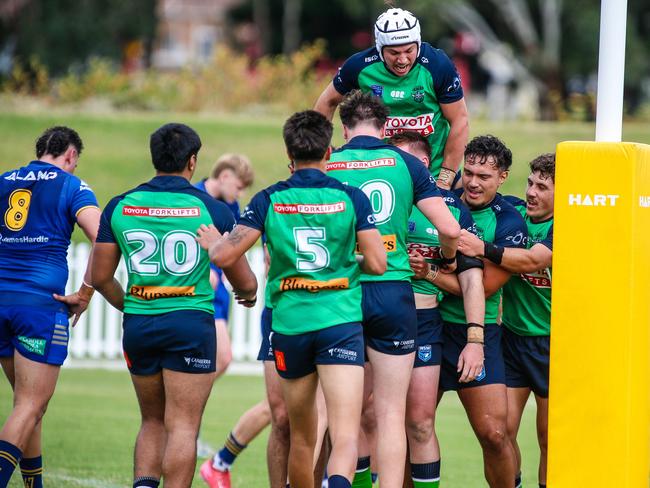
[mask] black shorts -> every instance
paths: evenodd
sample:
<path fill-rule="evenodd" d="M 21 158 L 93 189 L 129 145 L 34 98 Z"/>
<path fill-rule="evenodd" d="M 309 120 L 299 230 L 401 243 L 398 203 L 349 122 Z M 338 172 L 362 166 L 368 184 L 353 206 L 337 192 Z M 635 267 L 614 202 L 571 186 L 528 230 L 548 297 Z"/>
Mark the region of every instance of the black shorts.
<path fill-rule="evenodd" d="M 406 281 L 387 281 L 383 282 L 362 282 L 362 296 L 363 330 L 366 346 L 383 353 L 391 355 L 404 355 L 415 351 L 415 347 L 417 332 L 417 318 L 413 292 L 410 282 Z"/>
<path fill-rule="evenodd" d="M 274 361 L 273 353 L 270 342 L 272 319 L 272 309 L 269 307 L 264 307 L 260 321 L 262 339 L 260 349 L 256 360 L 265 361 Z"/>
<path fill-rule="evenodd" d="M 316 371 L 316 365 L 328 365 L 335 364 L 364 366 L 364 349 L 363 334 L 361 324 L 357 322 L 353 322 L 295 335 L 287 335 L 276 332 L 271 333 L 271 343 L 275 360 L 276 369 L 281 377 L 288 379 L 300 378 Z"/>
<path fill-rule="evenodd" d="M 442 336 L 443 322 L 438 308 L 430 308 L 426 309 L 417 309 L 417 352 L 414 364 L 414 368 L 420 367 L 440 365 L 441 363 L 443 341 Z"/>
<path fill-rule="evenodd" d="M 122 339 L 124 355 L 130 372 L 135 375 L 152 375 L 164 369 L 188 373 L 213 373 L 216 369 L 216 331 L 212 314 L 196 310 L 183 310 L 154 315 L 124 314 L 123 323 L 124 334 Z"/>
<path fill-rule="evenodd" d="M 511 331 L 507 327 L 503 327 L 503 333 L 502 342 L 505 367 L 506 386 L 514 388 L 529 388 L 537 395 L 543 398 L 548 398 L 549 382 L 550 336 L 523 336 Z"/>
<path fill-rule="evenodd" d="M 502 327 L 495 323 L 485 324 L 484 333 L 484 366 L 483 370 L 476 379 L 468 383 L 459 383 L 460 374 L 457 370 L 458 359 L 467 342 L 467 328 L 465 324 L 454 324 L 445 322 L 443 326 L 443 348 L 440 380 L 441 390 L 446 391 L 455 390 L 492 384 L 505 384 L 505 375 L 501 341 Z"/>

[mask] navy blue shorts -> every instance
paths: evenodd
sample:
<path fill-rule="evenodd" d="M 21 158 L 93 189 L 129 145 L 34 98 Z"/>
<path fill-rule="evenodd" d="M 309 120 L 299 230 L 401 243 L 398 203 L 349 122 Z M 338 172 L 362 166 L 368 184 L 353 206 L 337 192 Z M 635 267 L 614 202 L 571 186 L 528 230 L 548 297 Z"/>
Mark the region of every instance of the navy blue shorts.
<path fill-rule="evenodd" d="M 270 341 L 272 318 L 272 309 L 269 307 L 264 307 L 261 317 L 261 335 L 262 339 L 260 349 L 256 360 L 265 361 L 274 361 L 273 353 Z"/>
<path fill-rule="evenodd" d="M 35 362 L 44 363 L 58 366 L 62 365 L 67 356 L 69 336 L 68 314 L 63 307 L 51 308 L 21 305 L 9 306 L 2 305 L 0 309 L 0 357 L 13 357 L 15 349 L 23 356 Z"/>
<path fill-rule="evenodd" d="M 550 336 L 522 336 L 511 331 L 507 327 L 503 327 L 503 333 L 502 342 L 505 367 L 506 386 L 514 388 L 529 388 L 537 395 L 543 398 L 548 398 L 549 382 Z"/>
<path fill-rule="evenodd" d="M 183 310 L 154 315 L 123 314 L 123 351 L 130 372 L 135 375 L 152 375 L 164 369 L 187 373 L 213 373 L 216 368 L 216 332 L 213 316 L 207 312 L 195 310 Z"/>
<path fill-rule="evenodd" d="M 465 324 L 454 324 L 445 322 L 443 326 L 443 347 L 440 382 L 441 390 L 446 391 L 455 390 L 491 384 L 505 384 L 505 377 L 504 364 L 501 343 L 502 327 L 495 323 L 485 324 L 484 335 L 484 369 L 478 378 L 468 383 L 459 383 L 460 374 L 457 370 L 458 359 L 461 352 L 467 343 L 467 328 Z"/>
<path fill-rule="evenodd" d="M 414 368 L 420 367 L 440 365 L 442 356 L 442 346 L 443 342 L 442 337 L 443 322 L 438 308 L 429 308 L 427 309 L 417 309 L 417 352 L 414 364 Z"/>
<path fill-rule="evenodd" d="M 382 353 L 393 355 L 402 355 L 414 352 L 417 333 L 417 318 L 413 292 L 410 282 L 406 281 L 386 281 L 382 282 L 362 282 L 362 296 L 363 332 L 366 346 Z"/>
<path fill-rule="evenodd" d="M 288 379 L 293 379 L 303 377 L 316 371 L 316 365 L 329 365 L 334 364 L 364 366 L 364 346 L 362 326 L 357 321 L 301 334 L 289 335 L 273 332 L 271 336 L 271 343 L 275 360 L 276 369 L 281 377 Z"/>

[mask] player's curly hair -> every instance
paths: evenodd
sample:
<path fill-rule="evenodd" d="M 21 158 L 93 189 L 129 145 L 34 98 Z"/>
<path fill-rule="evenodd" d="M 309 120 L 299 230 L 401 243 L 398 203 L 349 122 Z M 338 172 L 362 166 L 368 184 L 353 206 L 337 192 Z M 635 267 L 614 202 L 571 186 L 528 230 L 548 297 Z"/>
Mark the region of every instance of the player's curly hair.
<path fill-rule="evenodd" d="M 45 155 L 49 155 L 55 158 L 61 155 L 72 145 L 80 156 L 83 149 L 83 144 L 81 139 L 77 132 L 69 127 L 61 126 L 56 126 L 47 129 L 36 141 L 35 147 L 36 157 L 40 158 Z"/>
<path fill-rule="evenodd" d="M 555 174 L 555 153 L 546 153 L 538 156 L 529 163 L 530 169 L 532 173 L 539 172 L 543 178 L 551 178 L 552 181 L 555 182 L 554 178 Z"/>
<path fill-rule="evenodd" d="M 492 135 L 482 135 L 473 138 L 467 145 L 464 153 L 465 159 L 469 158 L 480 164 L 485 164 L 491 155 L 494 159 L 496 167 L 501 171 L 507 171 L 510 167 L 512 163 L 512 153 L 504 143 L 498 138 Z"/>
<path fill-rule="evenodd" d="M 389 112 L 389 108 L 383 103 L 382 99 L 370 93 L 364 93 L 359 90 L 353 90 L 345 96 L 339 106 L 339 113 L 342 124 L 349 128 L 353 128 L 362 122 L 371 122 L 377 129 L 381 129 L 386 122 Z"/>
<path fill-rule="evenodd" d="M 202 145 L 201 141 L 197 133 L 187 125 L 178 123 L 168 123 L 156 130 L 150 137 L 150 149 L 153 165 L 155 169 L 163 173 L 177 173 L 184 170 L 192 156 L 197 155 Z"/>
<path fill-rule="evenodd" d="M 330 145 L 333 131 L 332 123 L 320 113 L 313 110 L 305 110 L 305 111 L 294 113 L 285 123 L 283 129 L 283 136 L 287 151 L 293 162 L 312 161 L 318 161 L 322 160 Z"/>

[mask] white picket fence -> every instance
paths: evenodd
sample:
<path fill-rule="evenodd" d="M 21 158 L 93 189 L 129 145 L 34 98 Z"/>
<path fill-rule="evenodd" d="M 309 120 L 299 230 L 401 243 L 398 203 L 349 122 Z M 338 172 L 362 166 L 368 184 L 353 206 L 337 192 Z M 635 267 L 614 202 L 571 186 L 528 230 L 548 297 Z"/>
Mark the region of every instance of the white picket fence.
<path fill-rule="evenodd" d="M 89 307 L 72 331 L 69 346 L 69 358 L 74 362 L 78 360 L 113 361 L 122 357 L 122 314 L 107 303 L 100 294 L 96 292 Z M 255 307 L 249 309 L 233 303 L 230 311 L 229 328 L 232 344 L 233 360 L 239 362 L 256 360 L 261 339 L 260 326 L 260 318 L 264 303 L 263 296 L 265 281 L 264 256 L 261 248 L 256 247 L 246 255 L 258 281 L 258 301 Z M 68 262 L 70 273 L 65 293 L 70 293 L 78 288 L 82 282 L 88 259 L 90 247 L 87 243 L 72 244 L 68 253 Z M 127 277 L 125 265 L 122 260 L 115 276 L 125 287 Z"/>

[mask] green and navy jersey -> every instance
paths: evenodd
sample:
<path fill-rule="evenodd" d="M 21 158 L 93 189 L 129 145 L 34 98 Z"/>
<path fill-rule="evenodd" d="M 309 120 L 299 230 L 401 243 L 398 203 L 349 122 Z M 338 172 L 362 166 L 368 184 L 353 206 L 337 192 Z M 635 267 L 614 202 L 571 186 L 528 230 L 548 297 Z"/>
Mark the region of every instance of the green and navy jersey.
<path fill-rule="evenodd" d="M 503 313 L 502 320 L 504 325 L 517 334 L 524 336 L 550 336 L 552 268 L 550 267 L 531 273 L 524 273 L 517 275 L 513 275 L 503 288 Z M 516 197 L 506 195 L 505 199 L 515 206 L 524 218 L 528 229 L 527 249 L 539 243 L 553 251 L 553 218 L 540 222 L 532 222 L 526 213 L 526 202 Z"/>
<path fill-rule="evenodd" d="M 526 244 L 527 232 L 525 221 L 519 212 L 499 194 L 497 193 L 494 199 L 486 206 L 476 209 L 469 208 L 475 223 L 478 237 L 482 240 L 503 247 L 523 248 Z M 447 295 L 440 305 L 440 310 L 444 321 L 456 324 L 465 324 L 466 320 L 462 297 Z M 486 299 L 485 308 L 485 323 L 496 323 L 502 290 L 501 289 Z M 459 198 L 462 194 L 462 188 L 454 192 Z"/>
<path fill-rule="evenodd" d="M 406 76 L 400 77 L 392 73 L 381 59 L 375 47 L 355 54 L 345 61 L 333 79 L 333 86 L 342 96 L 355 89 L 360 89 L 364 92 L 370 92 L 381 98 L 391 111 L 385 126 L 387 137 L 406 130 L 416 130 L 428 138 L 432 148 L 430 171 L 437 177 L 443 160 L 444 149 L 450 129 L 449 123 L 443 116 L 440 105 L 456 102 L 463 98 L 463 92 L 459 76 L 455 67 L 449 58 L 442 50 L 433 48 L 430 44 L 423 42 L 414 66 Z"/>
<path fill-rule="evenodd" d="M 212 314 L 214 293 L 209 280 L 209 254 L 200 247 L 195 238 L 197 230 L 201 224 L 212 224 L 222 233 L 232 231 L 235 223 L 232 213 L 228 207 L 191 185 L 187 179 L 179 176 L 156 176 L 152 180 L 112 199 L 102 214 L 97 243 L 114 243 L 118 245 L 125 260 L 128 274 L 128 281 L 124 304 L 124 313 L 152 315 L 188 309 L 205 311 Z"/>
<path fill-rule="evenodd" d="M 413 207 L 408 223 L 408 232 L 407 243 L 409 252 L 416 251 L 423 255 L 427 262 L 436 263 L 441 259 L 440 250 L 440 243 L 437 230 L 417 207 Z M 476 225 L 467 206 L 452 191 L 440 189 L 443 198 L 451 213 L 459 223 L 460 227 L 474 234 L 477 233 Z M 441 301 L 443 292 L 435 285 L 424 279 L 412 279 L 413 292 L 428 295 L 437 295 Z"/>
<path fill-rule="evenodd" d="M 272 330 L 287 335 L 295 335 L 361 320 L 361 301 L 360 272 L 355 253 L 357 232 L 375 228 L 374 219 L 368 198 L 356 188 L 344 185 L 316 169 L 298 169 L 288 180 L 280 182 L 256 194 L 242 213 L 239 224 L 264 232 L 271 262 L 266 286 L 273 314 Z"/>
<path fill-rule="evenodd" d="M 53 292 L 63 296 L 68 276 L 67 253 L 77 216 L 86 208 L 98 206 L 95 195 L 85 182 L 54 165 L 41 161 L 32 161 L 26 166 L 2 174 L 0 178 L 0 213 L 3 217 L 0 223 L 0 305 L 17 305 L 22 304 L 61 308 L 61 304 L 52 297 Z"/>
<path fill-rule="evenodd" d="M 434 180 L 420 160 L 396 147 L 386 144 L 378 138 L 367 136 L 356 136 L 338 150 L 332 153 L 327 168 L 329 175 L 345 184 L 359 188 L 367 195 L 370 201 L 378 229 L 382 235 L 387 255 L 387 271 L 382 276 L 362 274 L 361 281 L 402 281 L 409 280 L 413 274 L 409 264 L 406 242 L 409 216 L 414 204 L 426 198 L 441 196 Z"/>

